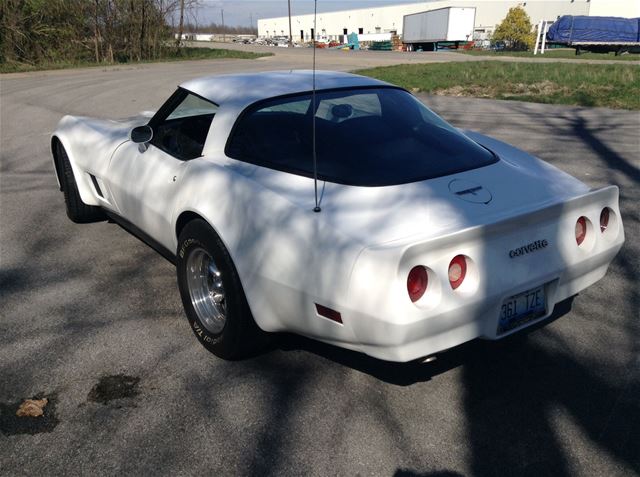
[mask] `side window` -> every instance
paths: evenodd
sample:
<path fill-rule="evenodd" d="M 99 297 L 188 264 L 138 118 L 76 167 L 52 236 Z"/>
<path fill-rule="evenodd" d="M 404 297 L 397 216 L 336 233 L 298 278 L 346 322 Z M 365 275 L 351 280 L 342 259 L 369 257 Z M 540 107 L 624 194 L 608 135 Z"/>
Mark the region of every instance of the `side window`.
<path fill-rule="evenodd" d="M 213 114 L 217 113 L 218 106 L 212 103 L 192 94 L 188 94 L 167 117 L 167 120 L 177 119 L 186 117 Z"/>
<path fill-rule="evenodd" d="M 260 161 L 285 163 L 293 167 L 301 158 L 310 157 L 311 145 L 311 121 L 310 112 L 311 98 L 306 95 L 302 97 L 279 99 L 263 102 L 260 106 L 244 115 L 239 121 L 228 144 L 227 153 L 230 157 L 253 161 Z"/>
<path fill-rule="evenodd" d="M 201 156 L 211 123 L 218 109 L 217 105 L 190 93 L 185 92 L 175 98 L 177 105 L 162 117 L 153 121 L 154 136 L 151 143 L 162 150 L 179 159 L 188 160 Z"/>

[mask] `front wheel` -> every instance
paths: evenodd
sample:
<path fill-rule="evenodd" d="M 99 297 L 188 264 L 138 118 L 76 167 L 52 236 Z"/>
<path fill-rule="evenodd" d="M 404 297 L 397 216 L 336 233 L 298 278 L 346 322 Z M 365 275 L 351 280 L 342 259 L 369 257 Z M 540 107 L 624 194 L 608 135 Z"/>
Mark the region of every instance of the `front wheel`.
<path fill-rule="evenodd" d="M 257 350 L 263 334 L 254 322 L 237 272 L 230 256 L 219 237 L 207 222 L 199 218 L 188 223 L 180 233 L 177 258 L 177 274 L 180 293 L 187 318 L 194 333 L 202 345 L 217 356 L 226 359 L 239 359 L 249 355 Z"/>

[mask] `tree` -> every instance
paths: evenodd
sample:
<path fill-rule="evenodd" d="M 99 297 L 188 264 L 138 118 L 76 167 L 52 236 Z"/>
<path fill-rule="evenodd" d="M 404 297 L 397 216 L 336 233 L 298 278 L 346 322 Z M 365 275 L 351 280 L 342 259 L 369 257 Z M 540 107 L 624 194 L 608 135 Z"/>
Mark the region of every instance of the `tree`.
<path fill-rule="evenodd" d="M 34 65 L 61 62 L 123 62 L 158 58 L 163 56 L 171 31 L 166 21 L 180 5 L 192 5 L 197 0 L 0 0 L 0 63 L 9 63 Z"/>
<path fill-rule="evenodd" d="M 520 50 L 526 50 L 532 48 L 535 42 L 535 34 L 532 30 L 532 25 L 529 16 L 521 6 L 510 8 L 505 18 L 497 27 L 493 35 L 493 41 L 504 41 L 509 49 Z"/>
<path fill-rule="evenodd" d="M 0 49 L 2 53 L 0 61 L 18 61 L 30 64 L 45 62 L 65 61 L 69 58 L 92 58 L 92 47 L 83 41 L 88 37 L 93 38 L 92 29 L 85 18 L 92 18 L 92 11 L 87 8 L 91 6 L 89 0 L 1 0 L 0 5 Z"/>

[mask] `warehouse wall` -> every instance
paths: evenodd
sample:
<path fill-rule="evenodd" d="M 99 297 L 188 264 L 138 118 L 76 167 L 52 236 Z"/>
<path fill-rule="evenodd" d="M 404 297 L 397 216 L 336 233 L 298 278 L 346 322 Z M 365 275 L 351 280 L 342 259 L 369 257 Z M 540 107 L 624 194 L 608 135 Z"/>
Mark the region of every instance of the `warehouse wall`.
<path fill-rule="evenodd" d="M 591 0 L 591 4 L 589 14 L 591 16 L 616 16 L 630 18 L 635 18 L 640 17 L 640 0 Z"/>
<path fill-rule="evenodd" d="M 467 7 L 476 7 L 476 28 L 485 28 L 491 30 L 502 21 L 511 7 L 523 5 L 535 25 L 541 20 L 554 20 L 559 16 L 567 14 L 576 15 L 589 15 L 591 8 L 607 10 L 609 15 L 615 15 L 617 11 L 626 12 L 629 4 L 640 4 L 640 0 L 535 0 L 519 1 L 497 0 L 433 0 L 423 2 L 375 8 L 351 10 L 317 14 L 317 32 L 319 36 L 325 35 L 335 39 L 343 34 L 345 28 L 348 33 L 355 32 L 370 33 L 395 31 L 402 35 L 403 15 L 452 6 Z M 289 36 L 288 17 L 258 19 L 259 36 L 265 37 L 280 36 Z M 294 15 L 292 19 L 293 40 L 310 40 L 313 26 L 313 15 Z"/>
<path fill-rule="evenodd" d="M 423 11 L 428 9 L 427 5 L 433 2 L 421 2 L 416 4 L 402 5 L 324 13 L 317 14 L 317 25 L 318 35 L 322 35 L 323 29 L 326 35 L 332 37 L 344 34 L 344 28 L 349 33 L 355 32 L 359 33 L 361 28 L 363 34 L 380 32 L 386 32 L 394 30 L 401 34 L 403 15 Z M 259 36 L 288 36 L 289 30 L 287 17 L 258 20 L 258 30 Z M 304 40 L 310 40 L 310 33 L 313 26 L 313 15 L 297 15 L 292 17 L 292 24 L 293 40 L 301 40 L 301 30 L 304 34 Z"/>
<path fill-rule="evenodd" d="M 546 0 L 510 1 L 489 1 L 477 0 L 473 1 L 457 2 L 455 1 L 438 3 L 451 3 L 452 6 L 476 6 L 476 28 L 485 27 L 492 29 L 505 18 L 510 8 L 520 5 L 522 5 L 529 16 L 533 25 L 537 24 L 541 20 L 554 20 L 563 15 L 588 15 L 590 2 L 586 0 L 562 0 L 550 1 Z"/>

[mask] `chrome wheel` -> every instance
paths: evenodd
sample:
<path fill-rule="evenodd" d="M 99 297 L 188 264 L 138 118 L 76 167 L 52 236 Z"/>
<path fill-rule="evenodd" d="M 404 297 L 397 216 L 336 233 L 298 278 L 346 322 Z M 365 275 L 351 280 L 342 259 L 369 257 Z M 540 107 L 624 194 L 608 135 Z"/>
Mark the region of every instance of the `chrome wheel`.
<path fill-rule="evenodd" d="M 197 314 L 199 319 L 208 331 L 214 334 L 222 333 L 226 320 L 226 306 L 225 293 L 221 273 L 210 254 L 205 249 L 198 247 L 191 252 L 187 259 L 186 281 L 192 305 Z"/>

